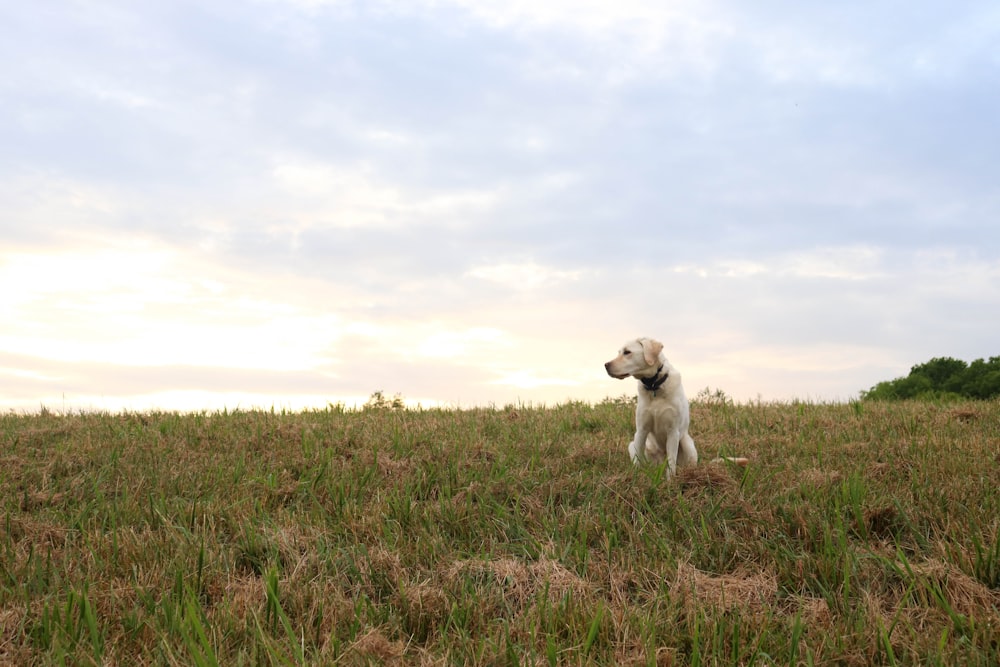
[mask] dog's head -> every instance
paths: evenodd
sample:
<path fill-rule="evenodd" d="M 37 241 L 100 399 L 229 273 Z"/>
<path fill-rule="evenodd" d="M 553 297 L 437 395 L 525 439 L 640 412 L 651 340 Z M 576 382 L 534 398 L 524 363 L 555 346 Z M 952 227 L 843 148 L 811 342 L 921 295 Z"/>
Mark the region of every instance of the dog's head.
<path fill-rule="evenodd" d="M 639 338 L 625 344 L 616 358 L 606 363 L 605 368 L 609 375 L 618 379 L 623 379 L 630 376 L 646 376 L 650 370 L 655 372 L 659 365 L 659 356 L 663 348 L 662 342 L 647 338 Z"/>

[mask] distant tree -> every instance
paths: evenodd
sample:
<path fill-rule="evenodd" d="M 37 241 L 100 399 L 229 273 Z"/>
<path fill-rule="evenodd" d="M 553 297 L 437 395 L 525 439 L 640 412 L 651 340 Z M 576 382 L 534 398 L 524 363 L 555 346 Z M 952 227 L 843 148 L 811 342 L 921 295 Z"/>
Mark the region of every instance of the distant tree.
<path fill-rule="evenodd" d="M 988 363 L 979 359 L 971 363 L 963 375 L 963 386 L 965 393 L 971 397 L 980 399 L 1000 395 L 1000 357 L 991 357 Z"/>
<path fill-rule="evenodd" d="M 959 383 L 962 375 L 968 366 L 964 361 L 948 357 L 937 357 L 923 364 L 916 365 L 911 368 L 910 376 L 921 376 L 930 379 L 933 389 L 944 389 L 950 384 L 956 384 L 952 381 L 958 379 Z"/>
<path fill-rule="evenodd" d="M 978 359 L 969 364 L 961 360 L 948 357 L 938 357 L 924 363 L 913 366 L 908 376 L 878 383 L 869 390 L 860 392 L 863 400 L 896 400 L 916 398 L 938 398 L 950 395 L 969 398 L 984 399 L 1000 396 L 1000 357 L 990 357 L 988 361 Z"/>
<path fill-rule="evenodd" d="M 362 407 L 365 410 L 382 410 L 386 409 L 397 410 L 405 410 L 405 401 L 401 394 L 397 393 L 391 399 L 387 398 L 382 390 L 374 391 Z"/>

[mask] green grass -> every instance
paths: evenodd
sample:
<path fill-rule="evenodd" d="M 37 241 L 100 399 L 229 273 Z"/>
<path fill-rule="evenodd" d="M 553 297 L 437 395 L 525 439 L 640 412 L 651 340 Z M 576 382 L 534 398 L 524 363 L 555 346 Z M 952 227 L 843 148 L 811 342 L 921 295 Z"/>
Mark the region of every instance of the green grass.
<path fill-rule="evenodd" d="M 1000 664 L 1000 401 L 967 403 L 733 404 L 715 395 L 692 405 L 692 430 L 703 460 L 730 453 L 751 458 L 747 469 L 704 463 L 670 478 L 658 467 L 633 468 L 625 452 L 633 417 L 630 401 L 464 410 L 400 410 L 390 404 L 354 411 L 109 414 L 0 414 L 0 664 L 174 664 L 178 665 L 421 664 L 509 665 Z"/>

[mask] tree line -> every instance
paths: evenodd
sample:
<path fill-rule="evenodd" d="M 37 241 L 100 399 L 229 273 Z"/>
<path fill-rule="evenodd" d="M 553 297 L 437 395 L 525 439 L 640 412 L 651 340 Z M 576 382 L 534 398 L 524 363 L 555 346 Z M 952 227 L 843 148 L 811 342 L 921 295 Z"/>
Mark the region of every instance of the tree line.
<path fill-rule="evenodd" d="M 970 363 L 949 357 L 938 357 L 924 363 L 913 366 L 908 376 L 881 382 L 870 389 L 861 393 L 861 399 L 886 400 L 917 398 L 936 398 L 953 396 L 977 399 L 989 399 L 1000 395 L 1000 356 L 994 356 L 988 360 L 978 359 Z"/>

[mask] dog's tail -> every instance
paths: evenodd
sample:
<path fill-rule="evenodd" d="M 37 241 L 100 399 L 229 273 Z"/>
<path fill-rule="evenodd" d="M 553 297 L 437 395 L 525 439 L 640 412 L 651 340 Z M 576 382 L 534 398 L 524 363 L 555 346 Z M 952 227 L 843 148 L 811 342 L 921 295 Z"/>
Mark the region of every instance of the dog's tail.
<path fill-rule="evenodd" d="M 733 457 L 728 456 L 724 457 L 720 457 L 713 459 L 710 463 L 716 464 L 717 463 L 729 463 L 744 467 L 749 464 L 749 459 L 742 457 Z"/>

